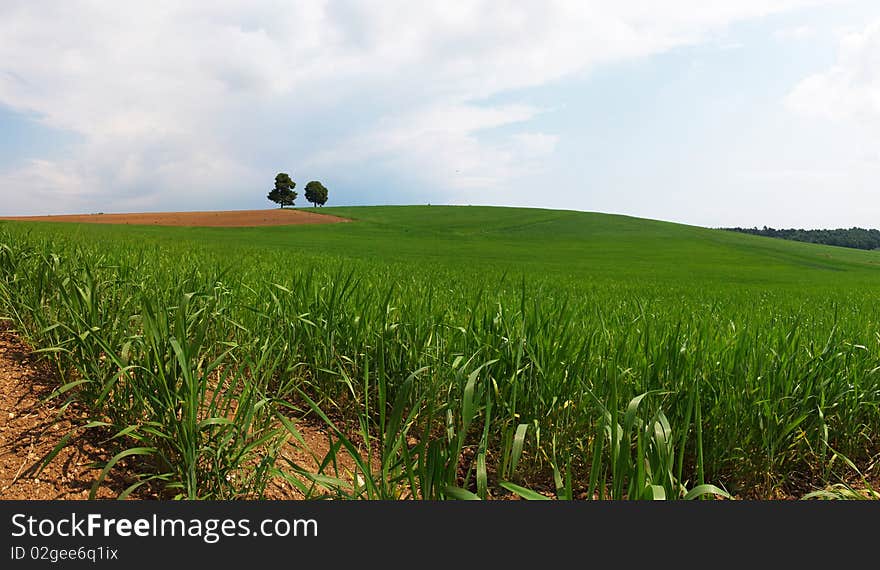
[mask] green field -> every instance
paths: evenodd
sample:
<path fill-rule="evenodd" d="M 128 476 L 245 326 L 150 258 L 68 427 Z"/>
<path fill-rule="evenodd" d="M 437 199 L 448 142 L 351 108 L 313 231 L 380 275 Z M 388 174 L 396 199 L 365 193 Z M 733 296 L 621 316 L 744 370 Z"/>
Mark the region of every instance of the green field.
<path fill-rule="evenodd" d="M 484 207 L 409 206 L 322 208 L 320 212 L 352 218 L 354 223 L 256 228 L 188 228 L 0 222 L 0 311 L 36 347 L 44 349 L 63 377 L 59 398 L 78 398 L 92 410 L 93 419 L 118 434 L 119 451 L 145 457 L 143 480 L 184 498 L 259 498 L 269 477 L 286 477 L 308 497 L 375 498 L 488 498 L 535 489 L 559 498 L 678 498 L 720 493 L 708 483 L 739 497 L 803 496 L 871 465 L 880 451 L 880 252 L 835 248 L 614 215 L 569 211 Z M 302 421 L 320 424 L 334 441 L 321 474 L 284 460 L 284 446 L 296 445 Z M 335 455 L 352 455 L 361 472 L 355 481 L 335 467 Z"/>

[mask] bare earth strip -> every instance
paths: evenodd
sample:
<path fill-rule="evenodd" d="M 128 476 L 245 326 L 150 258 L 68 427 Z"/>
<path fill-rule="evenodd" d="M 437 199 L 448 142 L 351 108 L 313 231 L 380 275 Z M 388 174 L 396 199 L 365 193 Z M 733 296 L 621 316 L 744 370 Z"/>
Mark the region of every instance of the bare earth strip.
<path fill-rule="evenodd" d="M 199 212 L 173 212 L 105 214 L 58 215 L 38 216 L 0 217 L 0 220 L 17 221 L 84 223 L 114 224 L 121 225 L 195 226 L 206 227 L 245 227 L 337 223 L 351 221 L 345 218 L 292 209 L 279 209 L 264 210 L 211 211 Z"/>

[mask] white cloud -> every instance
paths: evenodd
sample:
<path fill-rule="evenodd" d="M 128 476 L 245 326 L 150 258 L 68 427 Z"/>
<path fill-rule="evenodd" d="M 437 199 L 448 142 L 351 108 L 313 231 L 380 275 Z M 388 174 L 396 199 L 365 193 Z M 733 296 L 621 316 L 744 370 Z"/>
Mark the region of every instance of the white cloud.
<path fill-rule="evenodd" d="M 501 143 L 483 143 L 475 136 L 479 131 L 526 122 L 538 114 L 541 110 L 525 105 L 509 105 L 490 107 L 461 104 L 439 104 L 432 107 L 420 107 L 410 112 L 388 116 L 379 121 L 375 130 L 355 136 L 333 148 L 313 156 L 305 163 L 305 167 L 328 167 L 354 164 L 365 161 L 383 161 L 388 166 L 406 173 L 417 173 L 450 190 L 498 185 L 526 168 L 534 167 L 533 161 L 553 151 L 557 137 L 541 133 L 523 133 L 512 135 Z"/>
<path fill-rule="evenodd" d="M 83 173 L 77 169 L 75 164 L 61 164 L 45 160 L 30 160 L 24 164 L 0 176 L 0 186 L 3 190 L 4 202 L 11 202 L 21 211 L 37 214 L 57 212 L 78 204 L 94 187 Z"/>
<path fill-rule="evenodd" d="M 690 0 L 605 2 L 580 0 L 521 3 L 482 1 L 425 4 L 403 0 L 362 3 L 351 0 L 298 2 L 93 2 L 81 1 L 57 3 L 6 1 L 0 5 L 0 104 L 19 111 L 38 114 L 46 125 L 78 133 L 83 142 L 68 156 L 26 165 L 0 175 L 0 190 L 8 207 L 20 211 L 31 208 L 18 188 L 28 180 L 63 199 L 44 202 L 57 211 L 88 208 L 104 203 L 108 212 L 127 206 L 189 209 L 218 194 L 242 206 L 277 168 L 313 165 L 327 172 L 344 163 L 353 168 L 366 159 L 402 169 L 401 176 L 454 187 L 500 185 L 526 171 L 533 171 L 556 146 L 556 135 L 530 130 L 527 122 L 542 110 L 519 104 L 489 105 L 486 99 L 521 88 L 543 85 L 597 65 L 656 54 L 681 45 L 711 40 L 734 22 L 817 3 L 811 0 Z M 487 140 L 485 130 L 520 125 L 525 133 Z"/>
<path fill-rule="evenodd" d="M 781 42 L 794 41 L 801 41 L 809 39 L 815 36 L 815 31 L 810 25 L 800 25 L 802 26 L 783 28 L 775 31 L 773 35 L 774 39 Z"/>
<path fill-rule="evenodd" d="M 830 69 L 807 77 L 797 84 L 786 98 L 785 103 L 791 110 L 808 116 L 839 120 L 850 120 L 860 122 L 871 128 L 877 128 L 880 123 L 880 21 L 867 26 L 864 30 L 845 34 L 840 42 L 837 61 Z"/>

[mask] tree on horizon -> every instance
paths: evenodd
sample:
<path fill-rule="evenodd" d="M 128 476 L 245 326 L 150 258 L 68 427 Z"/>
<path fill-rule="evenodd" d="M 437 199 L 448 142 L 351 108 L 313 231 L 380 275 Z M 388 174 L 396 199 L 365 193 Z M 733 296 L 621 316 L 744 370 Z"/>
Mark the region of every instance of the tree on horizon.
<path fill-rule="evenodd" d="M 319 181 L 310 181 L 305 187 L 305 196 L 306 200 L 312 203 L 315 207 L 322 206 L 327 202 L 328 196 L 328 189 Z"/>
<path fill-rule="evenodd" d="M 287 173 L 281 172 L 276 175 L 274 188 L 268 193 L 267 198 L 271 201 L 279 204 L 282 209 L 287 205 L 292 206 L 298 194 L 293 190 L 296 184 Z"/>

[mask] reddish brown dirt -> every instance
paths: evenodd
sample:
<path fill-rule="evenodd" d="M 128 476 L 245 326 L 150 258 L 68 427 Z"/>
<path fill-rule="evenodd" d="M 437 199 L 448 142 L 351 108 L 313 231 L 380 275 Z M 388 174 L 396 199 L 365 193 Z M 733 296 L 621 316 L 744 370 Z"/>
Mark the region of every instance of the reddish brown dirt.
<path fill-rule="evenodd" d="M 111 435 L 98 429 L 85 430 L 81 427 L 88 422 L 87 412 L 76 403 L 62 410 L 63 398 L 47 399 L 60 384 L 57 373 L 33 354 L 31 350 L 0 322 L 0 500 L 85 500 L 102 467 L 115 453 L 104 444 Z M 282 456 L 307 469 L 317 472 L 319 465 L 315 458 L 322 459 L 329 450 L 329 442 L 325 431 L 309 422 L 296 422 L 307 448 L 292 440 L 282 451 Z M 123 459 L 109 474 L 96 494 L 99 499 L 114 499 L 137 479 L 126 467 L 127 459 Z M 269 482 L 266 492 L 266 499 L 303 499 L 302 493 L 281 477 Z M 356 464 L 343 451 L 339 456 L 338 473 L 329 468 L 324 473 L 351 481 Z M 154 490 L 142 487 L 129 498 L 136 499 L 160 499 Z M 73 434 L 68 444 L 50 461 L 44 461 L 69 432 Z M 281 459 L 278 466 L 284 470 L 287 464 Z"/>
<path fill-rule="evenodd" d="M 289 461 L 313 473 L 318 473 L 322 462 L 330 449 L 330 440 L 324 427 L 309 421 L 299 420 L 295 424 L 305 443 L 305 447 L 293 439 L 282 449 L 276 465 L 280 470 L 290 473 Z M 358 472 L 355 461 L 343 448 L 337 452 L 337 466 L 329 465 L 324 468 L 323 474 L 353 484 Z M 282 477 L 276 477 L 268 483 L 265 494 L 265 499 L 304 499 L 304 494 Z M 372 470 L 376 470 L 381 463 L 376 449 L 367 454 L 362 445 L 358 445 L 358 452 L 364 457 L 369 457 Z M 316 487 L 312 495 L 318 496 L 327 491 L 326 487 Z M 299 480 L 307 483 L 303 477 L 297 476 Z M 356 443 L 358 438 L 352 438 Z"/>
<path fill-rule="evenodd" d="M 85 411 L 74 404 L 61 410 L 62 399 L 45 400 L 58 385 L 57 378 L 45 364 L 37 362 L 26 346 L 10 333 L 0 329 L 0 500 L 21 500 L 88 499 L 90 489 L 100 473 L 100 468 L 111 456 L 101 443 L 108 435 L 93 429 L 87 432 L 81 428 L 87 421 Z M 114 499 L 135 480 L 126 472 L 125 465 L 112 470 L 97 494 L 97 498 Z M 69 444 L 41 469 L 45 459 L 67 433 L 74 433 Z M 140 497 L 148 496 L 145 490 Z"/>
<path fill-rule="evenodd" d="M 345 218 L 292 209 L 284 209 L 259 210 L 184 212 L 144 213 L 99 214 L 35 216 L 9 217 L 0 217 L 0 220 L 19 221 L 46 222 L 88 223 L 127 225 L 188 226 L 211 227 L 246 227 L 335 223 L 351 221 Z"/>

